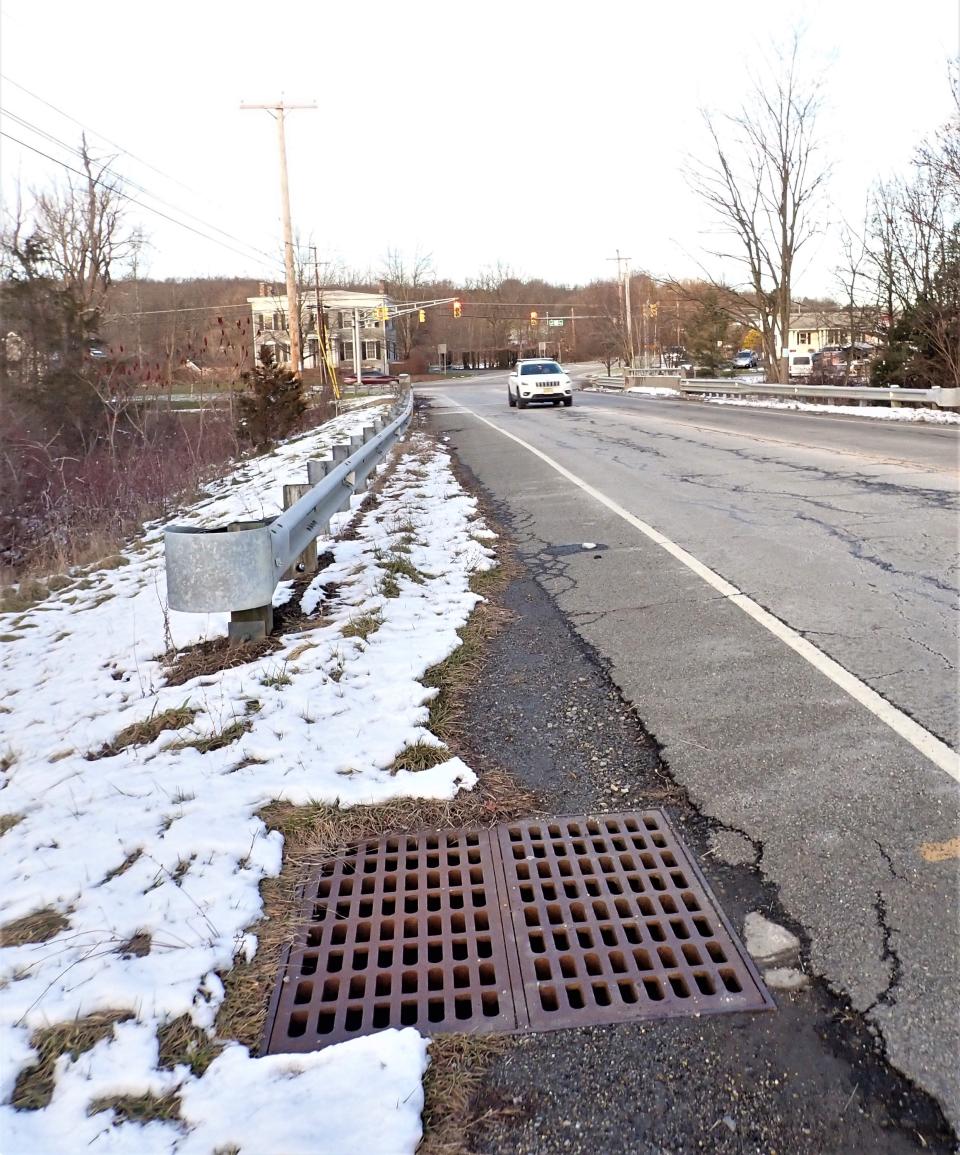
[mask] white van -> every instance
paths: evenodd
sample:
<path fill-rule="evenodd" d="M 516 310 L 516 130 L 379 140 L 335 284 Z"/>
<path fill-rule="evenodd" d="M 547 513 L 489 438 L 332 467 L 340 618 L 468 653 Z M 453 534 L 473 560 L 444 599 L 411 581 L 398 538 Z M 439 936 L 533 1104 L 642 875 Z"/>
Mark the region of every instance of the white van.
<path fill-rule="evenodd" d="M 812 354 L 808 353 L 798 353 L 790 352 L 788 360 L 788 370 L 790 379 L 811 377 L 813 368 L 812 359 Z"/>

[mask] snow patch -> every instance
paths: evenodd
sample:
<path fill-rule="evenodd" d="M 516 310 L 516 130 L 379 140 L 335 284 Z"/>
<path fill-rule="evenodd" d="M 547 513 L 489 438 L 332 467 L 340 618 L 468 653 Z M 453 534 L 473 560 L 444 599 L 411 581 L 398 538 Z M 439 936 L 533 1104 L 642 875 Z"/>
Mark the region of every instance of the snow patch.
<path fill-rule="evenodd" d="M 475 504 L 453 477 L 448 454 L 415 437 L 416 454 L 404 456 L 353 540 L 319 539 L 335 558 L 308 588 L 300 608 L 323 611 L 323 625 L 281 638 L 280 649 L 246 665 L 168 687 L 162 658 L 171 637 L 178 648 L 225 633 L 227 614 L 193 615 L 167 612 L 161 525 L 155 524 L 123 554 L 126 565 L 93 573 L 19 615 L 0 614 L 0 632 L 16 617 L 16 637 L 0 651 L 3 748 L 11 763 L 0 777 L 0 815 L 23 815 L 3 836 L 0 926 L 49 906 L 70 924 L 48 941 L 0 949 L 0 1128 L 10 1152 L 158 1152 L 191 1155 L 239 1142 L 243 1151 L 412 1153 L 418 1140 L 424 1044 L 408 1030 L 329 1048 L 319 1055 L 254 1060 L 234 1044 L 198 1079 L 185 1068 L 158 1069 L 156 1030 L 182 1014 L 210 1032 L 225 992 L 219 976 L 256 951 L 250 928 L 262 914 L 259 883 L 280 872 L 283 839 L 256 815 L 271 800 L 351 806 L 401 797 L 448 798 L 477 781 L 473 771 L 456 756 L 420 773 L 388 769 L 407 745 L 438 742 L 427 728 L 431 691 L 421 677 L 462 643 L 457 633 L 480 598 L 469 589 L 470 576 L 495 564 Z M 283 482 L 303 481 L 307 460 L 359 427 L 362 417 L 348 415 L 240 466 L 176 521 L 208 526 L 279 513 Z M 13 1111 L 8 1101 L 19 1073 L 33 1061 L 32 1031 L 103 1011 L 129 1011 L 134 1015 L 78 1060 L 60 1059 L 52 1103 L 40 1111 Z M 113 1123 L 110 1112 L 87 1116 L 88 1105 L 98 1094 L 178 1094 L 184 1122 Z M 182 707 L 195 713 L 188 725 L 160 732 L 151 742 L 89 760 L 125 728 Z M 382 584 L 392 549 L 401 545 L 419 577 L 395 575 L 390 597 Z M 345 626 L 365 614 L 377 624 L 365 638 L 344 636 Z M 237 734 L 234 741 L 202 753 L 198 741 Z M 291 585 L 277 589 L 276 604 L 291 600 Z M 336 582 L 333 598 L 320 587 Z"/>

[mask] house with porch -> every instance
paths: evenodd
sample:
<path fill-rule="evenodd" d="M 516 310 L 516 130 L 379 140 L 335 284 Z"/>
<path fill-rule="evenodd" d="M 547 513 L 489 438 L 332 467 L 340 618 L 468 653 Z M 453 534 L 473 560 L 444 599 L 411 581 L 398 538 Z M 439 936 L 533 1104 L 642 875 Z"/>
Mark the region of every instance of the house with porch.
<path fill-rule="evenodd" d="M 377 310 L 394 306 L 392 298 L 383 291 L 372 292 L 322 288 L 305 290 L 300 293 L 300 304 L 303 368 L 309 369 L 319 368 L 324 360 L 321 344 L 327 350 L 327 361 L 339 371 L 349 372 L 355 365 L 355 346 L 359 339 L 359 357 L 362 367 L 387 370 L 390 362 L 398 359 L 394 321 L 377 318 Z M 269 347 L 278 363 L 290 363 L 290 332 L 287 295 L 269 284 L 260 284 L 258 296 L 246 298 L 251 309 L 255 360 L 259 361 L 262 348 Z"/>
<path fill-rule="evenodd" d="M 851 345 L 878 345 L 880 341 L 877 331 L 877 318 L 863 309 L 855 309 L 853 333 L 851 327 L 849 311 L 836 309 L 821 311 L 804 310 L 791 314 L 788 344 L 789 350 L 794 353 L 816 353 L 828 347 L 841 348 Z"/>

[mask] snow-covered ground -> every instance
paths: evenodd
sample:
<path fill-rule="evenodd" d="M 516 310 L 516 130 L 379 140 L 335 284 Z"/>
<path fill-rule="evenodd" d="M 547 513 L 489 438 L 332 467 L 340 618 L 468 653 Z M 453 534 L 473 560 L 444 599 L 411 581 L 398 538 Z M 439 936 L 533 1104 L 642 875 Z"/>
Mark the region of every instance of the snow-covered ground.
<path fill-rule="evenodd" d="M 470 574 L 493 565 L 488 532 L 451 473 L 448 456 L 416 435 L 373 510 L 365 516 L 357 541 L 319 541 L 335 555 L 301 600 L 308 614 L 320 604 L 320 583 L 340 583 L 325 626 L 282 637 L 282 648 L 252 663 L 169 687 L 161 660 L 170 635 L 178 648 L 225 633 L 226 616 L 166 613 L 162 531 L 155 525 L 123 554 L 124 565 L 90 574 L 23 613 L 0 614 L 0 853 L 0 931 L 43 910 L 62 919 L 52 938 L 0 948 L 0 1149 L 7 1155 L 73 1155 L 77 1152 L 182 1155 L 305 1153 L 404 1155 L 418 1143 L 427 1043 L 414 1030 L 388 1031 L 309 1055 L 254 1058 L 239 1044 L 229 1044 L 198 1079 L 187 1066 L 159 1068 L 157 1030 L 186 1013 L 198 1027 L 212 1030 L 224 992 L 219 975 L 258 949 L 248 929 L 261 915 L 260 882 L 281 869 L 282 837 L 267 830 L 255 812 L 272 799 L 352 805 L 400 796 L 449 797 L 476 782 L 472 771 L 455 756 L 422 773 L 387 770 L 406 745 L 437 741 L 426 729 L 431 692 L 418 679 L 459 644 L 458 633 L 478 599 L 468 588 Z M 277 513 L 283 482 L 304 480 L 307 460 L 363 423 L 348 413 L 316 432 L 244 464 L 177 522 L 211 525 Z M 83 1055 L 58 1058 L 52 1101 L 40 1110 L 15 1110 L 9 1103 L 19 1073 L 34 1062 L 33 1033 L 98 1012 L 132 1013 Z M 149 1094 L 179 1098 L 179 1119 L 136 1124 L 88 1108 L 99 1097 Z M 148 743 L 89 760 L 132 724 L 183 707 L 193 719 Z M 385 563 L 402 536 L 421 581 L 400 575 L 390 598 L 381 589 Z M 226 732 L 237 739 L 204 753 L 192 744 Z M 365 639 L 342 632 L 362 614 L 374 627 Z M 275 602 L 291 596 L 282 583 Z"/>
<path fill-rule="evenodd" d="M 957 413 L 931 408 L 892 408 L 879 405 L 831 405 L 785 399 L 702 397 L 706 403 L 825 413 L 834 415 L 845 414 L 882 420 L 945 424 L 960 424 L 960 417 Z"/>
<path fill-rule="evenodd" d="M 929 408 L 892 408 L 880 405 L 835 405 L 787 399 L 775 399 L 759 397 L 713 397 L 700 394 L 699 399 L 708 404 L 714 404 L 791 410 L 863 417 L 884 420 L 956 425 L 960 423 L 960 416 L 955 412 Z M 684 394 L 668 387 L 637 386 L 615 391 L 652 397 L 681 398 Z M 606 392 L 612 391 L 599 387 L 583 390 Z"/>

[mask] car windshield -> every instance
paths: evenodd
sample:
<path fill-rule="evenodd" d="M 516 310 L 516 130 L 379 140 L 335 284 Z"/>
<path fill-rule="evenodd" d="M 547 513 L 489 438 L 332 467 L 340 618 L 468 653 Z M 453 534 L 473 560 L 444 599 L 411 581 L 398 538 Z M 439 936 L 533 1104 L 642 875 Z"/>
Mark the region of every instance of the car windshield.
<path fill-rule="evenodd" d="M 520 375 L 535 375 L 558 374 L 562 372 L 560 366 L 554 362 L 544 361 L 546 362 L 534 362 L 520 365 Z"/>

